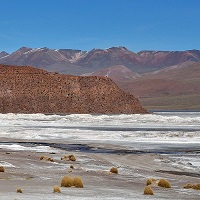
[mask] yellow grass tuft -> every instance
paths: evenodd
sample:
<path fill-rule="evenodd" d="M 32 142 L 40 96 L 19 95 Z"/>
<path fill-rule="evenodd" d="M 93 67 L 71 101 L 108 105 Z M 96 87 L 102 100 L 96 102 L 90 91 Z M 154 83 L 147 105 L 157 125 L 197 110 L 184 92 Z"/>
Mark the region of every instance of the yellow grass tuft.
<path fill-rule="evenodd" d="M 40 160 L 51 161 L 49 162 L 54 162 L 54 159 L 46 156 L 42 156 L 41 155 Z"/>
<path fill-rule="evenodd" d="M 61 160 L 68 160 L 68 156 L 64 155 L 66 156 L 61 157 Z"/>
<path fill-rule="evenodd" d="M 144 189 L 144 195 L 154 195 L 152 188 L 150 186 L 146 186 Z"/>
<path fill-rule="evenodd" d="M 55 193 L 61 193 L 59 186 L 55 185 L 57 186 L 54 186 L 53 191 Z"/>
<path fill-rule="evenodd" d="M 78 188 L 83 188 L 83 183 L 80 177 L 75 177 L 73 181 L 73 186 L 74 186 Z"/>
<path fill-rule="evenodd" d="M 2 166 L 0 166 L 0 172 L 5 172 L 5 168 Z"/>
<path fill-rule="evenodd" d="M 76 177 L 72 178 L 68 176 L 64 176 L 61 181 L 61 187 L 73 187 L 73 186 L 77 188 L 81 188 L 85 187 L 83 185 L 82 179 L 80 177 Z"/>
<path fill-rule="evenodd" d="M 22 191 L 19 187 L 17 190 L 17 193 L 22 193 Z"/>
<path fill-rule="evenodd" d="M 193 188 L 191 189 L 200 190 L 200 183 L 199 184 L 195 184 L 191 187 Z"/>
<path fill-rule="evenodd" d="M 152 184 L 152 180 L 151 179 L 147 179 L 146 184 L 147 186 Z"/>
<path fill-rule="evenodd" d="M 148 178 L 146 182 L 146 184 L 147 186 L 152 184 L 152 183 L 156 181 L 156 179 L 152 178 Z"/>
<path fill-rule="evenodd" d="M 158 182 L 158 186 L 167 188 L 171 188 L 171 184 L 166 180 L 164 179 L 160 179 Z"/>
<path fill-rule="evenodd" d="M 55 159 L 51 158 L 46 159 L 51 162 L 54 162 L 54 160 Z"/>
<path fill-rule="evenodd" d="M 116 167 L 112 167 L 110 170 L 111 174 L 112 173 L 118 174 L 118 169 Z"/>
<path fill-rule="evenodd" d="M 69 155 L 68 157 L 70 161 L 76 161 L 76 159 L 74 155 Z"/>
<path fill-rule="evenodd" d="M 72 178 L 68 176 L 64 176 L 61 181 L 61 187 L 72 187 L 73 185 L 73 178 Z"/>
<path fill-rule="evenodd" d="M 45 158 L 45 156 L 41 156 L 40 159 L 40 160 L 44 160 Z"/>
<path fill-rule="evenodd" d="M 68 156 L 64 155 L 66 156 L 61 157 L 61 160 L 72 161 L 76 161 L 76 159 L 74 155 L 70 155 Z"/>
<path fill-rule="evenodd" d="M 70 165 L 70 168 L 73 169 L 74 169 L 74 165 Z"/>
<path fill-rule="evenodd" d="M 183 186 L 183 188 L 188 189 L 192 188 L 194 186 L 191 184 L 187 184 Z"/>

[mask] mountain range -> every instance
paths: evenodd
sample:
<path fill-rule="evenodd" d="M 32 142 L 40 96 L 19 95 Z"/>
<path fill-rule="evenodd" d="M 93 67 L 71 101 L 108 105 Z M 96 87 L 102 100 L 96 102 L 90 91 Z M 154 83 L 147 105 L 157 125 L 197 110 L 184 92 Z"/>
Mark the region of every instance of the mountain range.
<path fill-rule="evenodd" d="M 133 94 L 140 99 L 144 107 L 151 109 L 200 109 L 199 101 L 200 102 L 200 50 L 174 51 L 147 51 L 133 52 L 124 47 L 113 47 L 106 49 L 94 49 L 90 51 L 86 51 L 69 49 L 63 49 L 35 48 L 23 47 L 10 54 L 6 53 L 5 51 L 0 53 L 0 63 L 5 64 L 21 66 L 32 66 L 52 72 L 56 72 L 66 74 L 76 75 L 105 76 L 109 77 L 113 80 L 125 91 Z"/>

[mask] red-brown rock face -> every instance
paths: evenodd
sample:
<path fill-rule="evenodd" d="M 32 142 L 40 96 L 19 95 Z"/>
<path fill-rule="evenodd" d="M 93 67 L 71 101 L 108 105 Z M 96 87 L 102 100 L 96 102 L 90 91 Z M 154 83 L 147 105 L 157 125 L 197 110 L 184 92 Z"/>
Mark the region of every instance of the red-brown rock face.
<path fill-rule="evenodd" d="M 102 77 L 85 77 L 64 75 L 53 73 L 49 73 L 45 71 L 30 67 L 20 67 L 0 65 L 0 112 L 3 113 L 76 113 L 102 113 L 106 114 L 129 113 L 146 113 L 147 111 L 141 107 L 138 99 L 131 95 L 122 91 L 111 79 Z"/>

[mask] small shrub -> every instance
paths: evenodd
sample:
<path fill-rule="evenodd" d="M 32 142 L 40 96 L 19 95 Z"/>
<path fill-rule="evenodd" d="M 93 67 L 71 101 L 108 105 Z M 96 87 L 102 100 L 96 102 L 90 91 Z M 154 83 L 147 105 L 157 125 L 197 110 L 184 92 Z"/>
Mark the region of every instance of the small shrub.
<path fill-rule="evenodd" d="M 74 169 L 74 166 L 72 165 L 70 165 L 70 169 Z"/>
<path fill-rule="evenodd" d="M 167 188 L 171 188 L 171 184 L 166 180 L 164 179 L 160 179 L 158 182 L 158 186 Z"/>
<path fill-rule="evenodd" d="M 22 193 L 22 191 L 19 187 L 17 190 L 17 193 Z"/>
<path fill-rule="evenodd" d="M 154 195 L 152 188 L 150 186 L 146 186 L 144 189 L 144 195 Z"/>
<path fill-rule="evenodd" d="M 45 156 L 42 156 L 41 155 L 40 160 L 46 160 L 49 159 Z"/>
<path fill-rule="evenodd" d="M 156 181 L 156 179 L 152 178 L 148 178 L 146 182 L 146 184 L 147 186 L 152 184 L 152 183 Z"/>
<path fill-rule="evenodd" d="M 191 189 L 200 190 L 200 183 L 199 184 L 195 184 L 191 187 L 193 188 Z"/>
<path fill-rule="evenodd" d="M 0 172 L 5 172 L 5 168 L 2 166 L 0 166 Z"/>
<path fill-rule="evenodd" d="M 66 156 L 61 157 L 61 160 L 68 160 L 68 156 L 64 155 Z"/>
<path fill-rule="evenodd" d="M 118 169 L 116 167 L 112 167 L 110 170 L 111 174 L 112 173 L 118 174 Z"/>
<path fill-rule="evenodd" d="M 55 193 L 60 193 L 61 192 L 59 186 L 55 185 L 57 186 L 54 186 L 53 191 Z"/>
<path fill-rule="evenodd" d="M 46 159 L 51 162 L 54 162 L 54 160 L 55 159 L 51 158 Z"/>
<path fill-rule="evenodd" d="M 83 183 L 80 177 L 75 177 L 73 181 L 73 186 L 74 186 L 78 188 L 83 188 Z"/>
<path fill-rule="evenodd" d="M 147 186 L 152 184 L 152 180 L 151 179 L 147 179 L 146 184 Z"/>
<path fill-rule="evenodd" d="M 66 156 L 61 157 L 61 160 L 63 160 L 70 161 L 68 160 L 72 161 L 76 161 L 76 159 L 74 155 L 70 155 L 68 156 L 64 155 Z"/>
<path fill-rule="evenodd" d="M 68 176 L 64 176 L 61 181 L 61 187 L 72 187 L 73 185 L 73 179 L 72 178 Z"/>
<path fill-rule="evenodd" d="M 49 162 L 54 162 L 54 159 L 46 156 L 42 156 L 41 155 L 40 160 L 51 161 Z"/>
<path fill-rule="evenodd" d="M 68 157 L 70 161 L 76 161 L 76 159 L 74 155 L 69 155 Z"/>
<path fill-rule="evenodd" d="M 183 188 L 188 189 L 192 188 L 194 186 L 191 184 L 187 184 L 183 186 Z"/>

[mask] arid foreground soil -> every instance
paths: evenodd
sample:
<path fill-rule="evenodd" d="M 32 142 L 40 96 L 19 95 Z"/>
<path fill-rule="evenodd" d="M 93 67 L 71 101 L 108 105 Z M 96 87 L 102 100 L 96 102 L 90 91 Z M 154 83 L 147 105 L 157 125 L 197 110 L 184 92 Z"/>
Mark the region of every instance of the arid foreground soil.
<path fill-rule="evenodd" d="M 198 174 L 182 173 L 175 173 L 176 169 L 170 163 L 168 155 L 150 154 L 124 154 L 92 153 L 77 151 L 73 152 L 51 148 L 47 153 L 31 150 L 15 151 L 1 148 L 0 153 L 0 165 L 5 167 L 5 172 L 0 172 L 0 198 L 9 200 L 14 199 L 100 199 L 173 199 L 177 200 L 192 199 L 200 199 L 200 191 L 192 189 L 184 189 L 183 186 L 189 183 L 200 183 L 200 178 Z M 61 178 L 66 175 L 72 177 L 79 176 L 83 180 L 84 188 L 77 188 L 73 187 L 69 188 L 65 187 L 60 187 L 61 193 L 53 193 L 53 187 L 56 185 L 60 186 Z M 143 193 L 147 178 L 153 178 L 157 179 L 166 178 L 171 184 L 172 188 L 160 188 L 155 182 L 151 185 L 155 195 L 144 196 Z M 72 154 L 76 157 L 76 161 L 68 161 L 60 158 L 65 155 L 69 155 Z M 118 167 L 118 174 L 113 174 L 109 172 L 112 167 Z M 40 160 L 41 156 L 45 156 L 48 158 L 53 158 L 52 162 L 45 159 Z M 22 193 L 18 193 L 16 192 L 19 187 L 22 191 Z M 74 169 L 70 169 L 70 165 L 74 165 Z"/>

